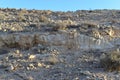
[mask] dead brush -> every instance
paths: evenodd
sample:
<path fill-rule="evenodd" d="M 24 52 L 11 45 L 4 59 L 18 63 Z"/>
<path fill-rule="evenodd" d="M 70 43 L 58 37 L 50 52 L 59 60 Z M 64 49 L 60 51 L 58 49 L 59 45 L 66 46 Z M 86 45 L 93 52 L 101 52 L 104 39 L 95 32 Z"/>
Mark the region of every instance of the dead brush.
<path fill-rule="evenodd" d="M 114 51 L 112 52 L 110 52 L 106 54 L 102 54 L 100 58 L 100 62 L 101 68 L 102 66 L 105 70 L 110 72 L 115 71 L 120 71 L 120 52 Z"/>

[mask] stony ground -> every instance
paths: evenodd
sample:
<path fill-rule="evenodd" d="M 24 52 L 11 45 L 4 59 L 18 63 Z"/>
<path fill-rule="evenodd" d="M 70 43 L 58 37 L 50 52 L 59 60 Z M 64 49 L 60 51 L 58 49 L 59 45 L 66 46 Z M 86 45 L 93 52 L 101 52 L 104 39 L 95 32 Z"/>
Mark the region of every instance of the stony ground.
<path fill-rule="evenodd" d="M 6 38 L 3 34 L 21 33 L 30 32 L 42 32 L 44 33 L 49 32 L 57 35 L 57 31 L 62 30 L 76 29 L 79 33 L 87 36 L 91 36 L 97 38 L 99 38 L 98 34 L 103 37 L 103 38 L 107 36 L 111 39 L 119 38 L 119 35 L 115 35 L 119 33 L 119 31 L 118 30 L 116 34 L 112 34 L 104 30 L 110 29 L 111 26 L 116 29 L 119 29 L 120 22 L 119 19 L 119 15 L 120 11 L 118 10 L 104 10 L 84 11 L 68 12 L 58 12 L 46 11 L 32 10 L 28 10 L 4 9 L 0 9 L 0 80 L 120 80 L 120 73 L 117 71 L 109 72 L 107 71 L 101 66 L 100 61 L 100 56 L 104 53 L 111 52 L 109 51 L 116 50 L 119 45 L 117 45 L 117 47 L 113 48 L 98 50 L 100 49 L 92 49 L 86 50 L 82 49 L 76 50 L 77 49 L 71 49 L 76 47 L 74 46 L 73 46 L 64 50 L 61 46 L 48 45 L 40 44 L 36 44 L 32 46 L 28 47 L 30 45 L 25 42 L 26 43 L 24 48 L 23 49 L 24 43 L 22 47 L 20 45 L 16 44 L 17 45 L 10 44 L 10 42 L 11 38 Z"/>
<path fill-rule="evenodd" d="M 41 46 L 36 46 L 28 50 L 9 49 L 7 49 L 5 48 L 0 50 L 0 80 L 119 80 L 120 76 L 120 73 L 115 71 L 113 72 L 109 72 L 105 71 L 103 67 L 100 66 L 100 55 L 105 52 L 104 51 L 94 50 L 86 51 L 82 50 L 75 52 L 77 51 L 68 51 L 65 53 L 61 53 L 55 49 L 50 49 L 50 47 L 46 47 L 39 45 Z"/>

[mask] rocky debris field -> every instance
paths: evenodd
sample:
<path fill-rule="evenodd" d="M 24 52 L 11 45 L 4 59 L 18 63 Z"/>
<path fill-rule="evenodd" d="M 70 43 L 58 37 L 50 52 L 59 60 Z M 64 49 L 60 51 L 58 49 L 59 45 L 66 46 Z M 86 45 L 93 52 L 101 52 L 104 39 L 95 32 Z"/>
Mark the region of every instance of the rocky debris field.
<path fill-rule="evenodd" d="M 15 9 L 11 9 L 8 8 L 4 9 L 0 9 L 0 80 L 119 80 L 120 78 L 120 58 L 119 50 L 120 46 L 120 10 L 84 10 L 70 11 L 64 12 L 58 11 L 54 12 L 49 10 L 37 10 Z"/>

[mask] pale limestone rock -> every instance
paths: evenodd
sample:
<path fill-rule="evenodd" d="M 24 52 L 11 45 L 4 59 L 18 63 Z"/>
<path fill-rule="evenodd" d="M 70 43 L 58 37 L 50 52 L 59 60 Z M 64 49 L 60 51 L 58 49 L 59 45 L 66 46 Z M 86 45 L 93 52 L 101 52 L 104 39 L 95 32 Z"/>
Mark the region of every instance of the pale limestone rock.
<path fill-rule="evenodd" d="M 34 35 L 30 34 L 19 34 L 21 35 L 16 35 L 15 38 L 15 43 L 17 43 L 20 48 L 29 48 L 33 46 Z"/>
<path fill-rule="evenodd" d="M 51 34 L 53 35 L 48 35 L 47 38 L 49 44 L 52 45 L 60 46 L 65 44 L 64 36 L 59 34 Z"/>
<path fill-rule="evenodd" d="M 30 55 L 29 58 L 31 60 L 35 59 L 36 57 L 36 55 Z"/>
<path fill-rule="evenodd" d="M 34 36 L 34 40 L 35 44 L 43 44 L 43 45 L 47 44 L 47 36 L 46 38 L 47 34 L 45 34 L 35 33 Z"/>
<path fill-rule="evenodd" d="M 110 48 L 114 46 L 114 44 L 119 44 L 119 39 L 113 39 L 109 40 L 109 39 L 105 37 L 98 39 L 97 39 L 94 37 L 87 36 L 83 34 L 77 33 L 79 32 L 72 30 L 74 31 L 63 31 L 56 33 L 39 33 L 41 32 L 33 33 L 21 33 L 5 34 L 1 34 L 0 37 L 0 47 L 6 46 L 7 47 L 16 47 L 24 49 L 28 49 L 34 46 L 39 44 L 44 45 L 55 46 L 59 46 L 65 49 L 75 50 L 84 49 L 99 49 Z"/>
<path fill-rule="evenodd" d="M 0 42 L 1 44 L 0 45 L 1 47 L 5 45 L 5 46 L 9 47 L 10 45 L 14 44 L 15 40 L 14 41 L 14 36 L 11 34 L 2 34 L 4 35 L 0 35 Z"/>
<path fill-rule="evenodd" d="M 45 65 L 41 63 L 38 63 L 37 66 L 39 67 L 43 67 Z"/>

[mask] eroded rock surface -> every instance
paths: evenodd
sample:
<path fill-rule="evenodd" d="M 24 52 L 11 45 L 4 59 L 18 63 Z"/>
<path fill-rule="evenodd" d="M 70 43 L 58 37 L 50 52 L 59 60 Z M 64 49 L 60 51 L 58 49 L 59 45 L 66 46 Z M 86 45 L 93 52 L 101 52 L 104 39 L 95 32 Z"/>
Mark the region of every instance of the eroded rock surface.
<path fill-rule="evenodd" d="M 95 33 L 91 34 L 96 36 L 91 36 L 87 35 L 89 36 L 76 32 L 71 32 L 75 30 L 68 30 L 70 31 L 65 31 L 61 32 L 63 31 L 57 33 L 57 32 L 52 33 L 50 32 L 46 33 L 34 32 L 18 33 L 2 34 L 0 36 L 0 47 L 6 46 L 7 47 L 13 47 L 26 48 L 30 48 L 35 46 L 36 45 L 41 44 L 46 45 L 61 46 L 66 47 L 64 48 L 70 47 L 72 48 L 73 46 L 80 49 L 104 49 L 111 48 L 115 46 L 120 43 L 119 41 L 119 37 L 115 38 L 111 38 L 111 36 L 104 36 L 100 35 L 99 38 L 96 38 L 97 34 L 93 34 Z"/>

